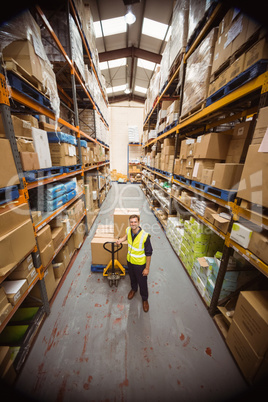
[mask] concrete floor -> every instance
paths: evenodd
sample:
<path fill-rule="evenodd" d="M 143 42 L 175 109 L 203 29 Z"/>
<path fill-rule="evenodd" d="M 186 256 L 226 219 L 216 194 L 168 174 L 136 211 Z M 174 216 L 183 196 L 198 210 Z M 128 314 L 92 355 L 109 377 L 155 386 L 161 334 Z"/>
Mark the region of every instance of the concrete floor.
<path fill-rule="evenodd" d="M 24 366 L 16 384 L 16 390 L 25 393 L 39 401 L 125 401 L 129 402 L 144 401 L 188 401 L 228 401 L 246 391 L 248 387 L 242 377 L 229 351 L 194 287 L 168 242 L 163 231 L 149 208 L 145 197 L 138 185 L 114 183 L 90 232 L 52 306 L 51 313 L 45 321 Z M 121 280 L 117 288 L 110 288 L 107 280 L 99 273 L 91 273 L 91 252 L 90 243 L 98 224 L 112 224 L 114 207 L 140 207 L 142 227 L 152 234 L 152 242 L 154 250 L 149 278 L 149 299 L 150 309 L 148 313 L 143 313 L 140 295 L 136 294 L 133 300 L 129 301 L 126 296 L 131 288 L 128 276 Z"/>

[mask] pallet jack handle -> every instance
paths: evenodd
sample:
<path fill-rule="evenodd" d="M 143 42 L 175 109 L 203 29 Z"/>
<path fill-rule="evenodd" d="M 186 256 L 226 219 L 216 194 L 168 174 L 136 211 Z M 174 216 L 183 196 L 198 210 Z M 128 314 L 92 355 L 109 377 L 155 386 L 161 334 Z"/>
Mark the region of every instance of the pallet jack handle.
<path fill-rule="evenodd" d="M 104 249 L 112 254 L 112 273 L 115 273 L 114 260 L 114 256 L 115 252 L 116 252 L 122 249 L 123 245 L 122 244 L 118 245 L 117 246 L 116 242 L 105 242 L 103 245 L 103 247 Z M 104 246 L 108 245 L 106 244 L 111 244 L 111 250 Z M 115 250 L 115 246 L 116 244 L 117 248 Z"/>

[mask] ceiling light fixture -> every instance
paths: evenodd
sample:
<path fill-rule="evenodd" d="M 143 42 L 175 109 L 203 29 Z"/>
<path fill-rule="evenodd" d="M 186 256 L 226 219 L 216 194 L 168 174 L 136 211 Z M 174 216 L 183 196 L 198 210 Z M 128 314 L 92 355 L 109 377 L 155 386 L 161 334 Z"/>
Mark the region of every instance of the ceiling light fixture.
<path fill-rule="evenodd" d="M 127 82 L 126 87 L 124 91 L 125 94 L 127 94 L 131 93 L 131 91 L 129 87 L 129 85 Z"/>
<path fill-rule="evenodd" d="M 129 4 L 127 7 L 127 12 L 124 17 L 125 18 L 125 22 L 130 25 L 132 24 L 136 21 L 136 17 L 132 12 L 131 6 Z"/>

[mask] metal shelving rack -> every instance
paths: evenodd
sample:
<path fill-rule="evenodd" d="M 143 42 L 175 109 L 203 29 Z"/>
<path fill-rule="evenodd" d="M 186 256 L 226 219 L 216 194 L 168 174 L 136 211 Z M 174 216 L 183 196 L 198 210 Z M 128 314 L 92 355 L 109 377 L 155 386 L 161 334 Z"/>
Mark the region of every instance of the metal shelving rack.
<path fill-rule="evenodd" d="M 81 169 L 72 172 L 50 177 L 42 180 L 28 183 L 25 179 L 16 142 L 10 109 L 9 94 L 13 100 L 35 112 L 43 115 L 55 121 L 56 117 L 53 111 L 37 102 L 37 101 L 20 92 L 13 88 L 8 92 L 3 66 L 0 66 L 0 114 L 1 112 L 6 137 L 10 142 L 13 155 L 19 178 L 19 197 L 16 201 L 16 205 L 25 203 L 29 204 L 29 194 L 28 190 L 79 175 L 83 177 L 85 172 L 92 170 L 97 172 L 103 166 L 110 163 L 106 161 L 86 167 L 81 164 Z M 43 305 L 39 310 L 34 321 L 27 331 L 27 335 L 15 360 L 14 364 L 17 371 L 19 371 L 28 353 L 35 334 L 45 318 L 50 312 L 50 305 L 53 300 L 49 303 L 44 280 L 44 274 L 49 264 L 45 267 L 42 266 L 37 241 L 34 249 L 28 254 L 32 254 L 34 265 L 38 275 L 28 287 L 17 303 L 0 326 L 0 333 L 5 327 L 36 284 L 40 285 L 40 291 Z M 80 140 L 81 136 L 109 150 L 109 147 L 81 130 L 79 127 L 79 119 L 77 103 L 76 86 L 76 80 L 82 88 L 92 104 L 93 109 L 100 117 L 104 125 L 108 128 L 108 124 L 103 117 L 97 105 L 87 89 L 78 73 L 72 60 L 72 55 L 68 56 L 57 37 L 41 9 L 37 5 L 36 9 L 43 23 L 50 33 L 55 43 L 69 65 L 71 71 L 72 91 L 72 98 L 70 100 L 74 108 L 74 114 L 75 126 L 61 118 L 57 118 L 57 123 L 71 130 L 76 135 L 78 144 L 78 161 L 82 163 Z M 85 193 L 84 190 L 75 197 L 61 207 L 49 214 L 40 222 L 33 226 L 35 237 L 37 232 L 61 212 L 75 201 L 82 197 L 85 204 Z M 88 55 L 90 58 L 90 53 L 81 28 L 79 23 L 79 19 L 72 1 L 67 1 L 67 12 L 72 14 L 75 20 Z M 82 216 L 67 236 L 58 247 L 55 251 L 49 263 L 52 261 L 70 237 L 81 221 L 85 219 L 86 235 L 88 232 L 86 209 Z M 91 67 L 97 79 L 98 84 L 104 100 L 107 105 L 103 90 L 91 58 L 90 59 Z M 2 281 L 8 277 L 8 274 L 0 278 Z M 96 130 L 94 117 L 94 133 Z M 3 212 L 6 206 L 2 206 Z M 13 270 L 19 265 L 17 263 Z M 10 208 L 10 203 L 6 207 Z"/>
<path fill-rule="evenodd" d="M 175 136 L 175 156 L 177 153 L 179 140 L 202 134 L 213 128 L 225 123 L 229 123 L 239 119 L 246 119 L 247 116 L 257 115 L 259 108 L 267 105 L 268 89 L 268 72 L 265 72 L 210 105 L 182 120 L 179 119 L 178 124 L 147 143 L 143 145 L 143 149 L 149 147 L 158 141 L 170 136 Z M 229 201 L 227 202 L 208 194 L 179 181 L 174 174 L 174 165 L 171 176 L 171 182 L 189 190 L 193 193 L 227 208 L 231 211 L 232 217 L 227 234 L 224 234 L 184 204 L 174 196 L 170 194 L 170 206 L 174 199 L 193 215 L 196 219 L 212 229 L 215 233 L 224 239 L 224 243 L 223 256 L 218 274 L 212 299 L 207 311 L 213 316 L 216 312 L 223 281 L 227 268 L 229 258 L 233 249 L 248 261 L 262 274 L 268 277 L 268 265 L 263 262 L 249 251 L 245 249 L 229 238 L 232 222 L 242 217 L 266 228 L 268 223 L 267 217 L 252 213 L 246 210 L 239 205 L 239 200 Z M 180 69 L 186 62 L 188 58 L 202 40 L 223 14 L 222 5 L 218 5 L 215 9 L 211 17 L 207 22 L 188 51 L 184 54 L 183 61 L 171 78 L 163 92 L 157 99 L 152 109 L 144 121 L 144 128 L 148 127 L 151 117 L 158 107 L 159 103 L 178 74 Z M 144 168 L 152 172 L 156 175 L 162 176 L 156 169 L 151 170 L 149 166 L 144 165 Z M 221 116 L 225 113 L 225 117 Z"/>

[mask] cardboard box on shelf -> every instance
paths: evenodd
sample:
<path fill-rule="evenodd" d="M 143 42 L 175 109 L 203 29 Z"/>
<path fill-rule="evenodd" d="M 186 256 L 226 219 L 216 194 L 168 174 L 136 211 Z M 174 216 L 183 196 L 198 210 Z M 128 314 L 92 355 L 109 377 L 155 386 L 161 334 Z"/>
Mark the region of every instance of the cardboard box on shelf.
<path fill-rule="evenodd" d="M 216 214 L 212 214 L 212 216 L 214 219 L 213 225 L 221 231 L 226 234 L 231 220 L 231 215 L 229 218 L 228 215 L 223 215 L 223 213 L 225 214 L 229 212 L 226 208 L 222 207 L 218 207 L 217 212 Z"/>
<path fill-rule="evenodd" d="M 8 346 L 0 346 L 0 378 L 2 378 L 3 373 L 5 369 L 11 358 L 10 347 Z"/>
<path fill-rule="evenodd" d="M 40 169 L 39 161 L 37 153 L 33 152 L 20 152 L 20 156 L 22 167 L 22 168 L 24 171 L 35 170 Z"/>
<path fill-rule="evenodd" d="M 0 287 L 0 313 L 4 307 L 5 307 L 8 302 L 7 296 L 3 287 Z"/>
<path fill-rule="evenodd" d="M 52 240 L 41 250 L 40 251 L 40 255 L 42 264 L 44 268 L 48 265 L 49 262 L 52 258 L 54 253 L 54 249 L 53 242 Z"/>
<path fill-rule="evenodd" d="M 1 310 L 0 308 L 0 324 L 1 326 L 4 321 L 5 321 L 9 314 L 12 310 L 12 308 L 13 308 L 11 303 L 7 302 L 2 308 Z"/>
<path fill-rule="evenodd" d="M 268 107 L 265 107 L 260 109 L 257 119 L 257 121 L 255 129 L 253 135 L 252 143 L 255 144 L 261 144 L 263 138 L 265 134 L 268 127 Z"/>
<path fill-rule="evenodd" d="M 64 245 L 62 248 L 56 256 L 53 261 L 53 263 L 62 263 L 64 265 L 64 269 L 66 269 L 70 261 L 68 246 Z"/>
<path fill-rule="evenodd" d="M 50 301 L 55 291 L 56 287 L 56 283 L 52 264 L 51 263 L 45 271 L 44 276 L 44 280 L 48 298 L 48 301 Z M 30 293 L 30 295 L 38 299 L 42 299 L 40 288 L 37 283 L 33 288 Z"/>
<path fill-rule="evenodd" d="M 25 121 L 30 122 L 31 126 L 31 127 L 40 128 L 39 126 L 39 122 L 38 119 L 33 116 L 29 114 L 17 113 L 19 114 L 16 114 L 17 117 Z"/>
<path fill-rule="evenodd" d="M 4 58 L 12 58 L 22 67 L 26 70 L 28 74 L 35 77 L 39 82 L 43 82 L 43 72 L 41 64 L 39 58 L 36 53 L 33 46 L 29 40 L 20 40 L 11 42 L 8 46 L 3 49 L 3 54 Z"/>
<path fill-rule="evenodd" d="M 62 227 L 51 228 L 51 234 L 54 248 L 55 252 L 59 246 L 63 241 L 65 236 L 64 235 L 64 228 Z"/>
<path fill-rule="evenodd" d="M 20 224 L 12 230 L 5 234 L 0 237 L 0 277 L 7 273 L 34 248 L 35 244 L 35 238 L 31 219 L 29 219 L 24 222 Z"/>
<path fill-rule="evenodd" d="M 59 263 L 53 263 L 53 268 L 55 279 L 60 279 L 65 271 L 65 266 L 63 262 Z"/>
<path fill-rule="evenodd" d="M 261 231 L 263 232 L 257 232 L 253 231 L 248 248 L 248 249 L 265 263 L 268 264 L 268 231 L 266 230 Z"/>
<path fill-rule="evenodd" d="M 37 153 L 40 167 L 40 169 L 44 168 L 48 168 L 52 167 L 52 163 L 50 153 L 49 145 L 48 141 L 47 132 L 43 130 L 35 128 L 32 128 L 32 135 L 36 152 Z"/>
<path fill-rule="evenodd" d="M 248 341 L 258 356 L 264 356 L 268 349 L 268 339 L 267 335 L 268 329 L 268 291 L 242 291 L 239 295 L 233 318 Z"/>
<path fill-rule="evenodd" d="M 268 46 L 267 39 L 263 38 L 254 45 L 246 52 L 245 57 L 245 61 L 244 65 L 246 69 L 250 67 L 258 61 L 262 59 L 268 59 Z"/>
<path fill-rule="evenodd" d="M 204 219 L 205 219 L 212 224 L 214 224 L 214 218 L 213 216 L 216 212 L 217 214 L 217 208 L 216 206 L 214 207 L 206 207 L 204 215 Z"/>
<path fill-rule="evenodd" d="M 233 223 L 233 224 L 230 236 L 230 240 L 231 238 L 233 240 L 244 248 L 247 249 L 249 245 L 250 240 L 253 232 L 252 229 L 245 226 L 238 222 Z"/>
<path fill-rule="evenodd" d="M 211 185 L 212 179 L 212 178 L 214 171 L 213 169 L 203 169 L 201 179 L 201 183 L 209 185 Z"/>
<path fill-rule="evenodd" d="M 51 228 L 49 224 L 47 224 L 39 231 L 38 231 L 36 236 L 38 245 L 40 251 L 43 250 L 52 239 L 51 230 Z"/>
<path fill-rule="evenodd" d="M 226 337 L 226 342 L 243 374 L 249 382 L 253 382 L 255 376 L 263 360 L 263 357 L 258 356 L 248 341 L 239 327 L 233 319 Z"/>
<path fill-rule="evenodd" d="M 4 281 L 2 284 L 5 290 L 8 300 L 13 306 L 18 303 L 19 300 L 27 289 L 28 285 L 27 280 L 25 279 L 19 279 L 21 280 L 16 280 Z"/>
<path fill-rule="evenodd" d="M 16 115 L 12 115 L 12 120 L 14 131 L 16 137 L 25 137 L 32 138 L 32 129 L 31 131 L 32 126 L 31 123 L 20 118 Z"/>
<path fill-rule="evenodd" d="M 231 139 L 231 135 L 222 133 L 209 133 L 198 137 L 196 141 L 196 145 L 194 155 L 194 159 L 208 159 L 221 160 L 225 160 L 227 155 L 228 150 Z"/>
<path fill-rule="evenodd" d="M 214 171 L 211 184 L 215 187 L 220 189 L 233 190 L 238 189 L 238 187 L 240 180 L 244 164 L 234 163 L 216 163 L 214 169 Z"/>
<path fill-rule="evenodd" d="M 207 169 L 214 170 L 215 163 L 217 162 L 216 160 L 208 159 L 196 159 L 195 162 L 192 176 L 193 180 L 195 180 L 201 182 L 204 169 Z"/>
<path fill-rule="evenodd" d="M 0 137 L 0 188 L 1 188 L 14 185 L 19 184 L 19 180 L 12 152 L 10 143 L 8 139 L 1 139 Z"/>
<path fill-rule="evenodd" d="M 255 145 L 250 145 L 248 151 L 243 170 L 237 194 L 237 197 L 241 198 L 250 202 L 267 207 L 268 207 L 268 178 L 266 173 L 268 168 L 268 154 L 265 152 L 259 152 L 260 144 L 253 144 Z"/>
<path fill-rule="evenodd" d="M 85 234 L 86 228 L 84 223 L 82 221 L 78 226 L 74 233 L 74 247 L 77 249 L 79 249 L 81 246 L 83 242 Z"/>
<path fill-rule="evenodd" d="M 26 279 L 28 274 L 34 269 L 33 261 L 32 259 L 32 255 L 30 254 L 22 263 L 18 265 L 14 271 L 9 274 L 9 279 Z"/>
<path fill-rule="evenodd" d="M 0 237 L 15 229 L 23 223 L 24 223 L 30 219 L 30 212 L 29 207 L 27 203 L 26 203 L 13 207 L 12 205 L 8 210 L 8 208 L 3 212 L 0 215 Z"/>

